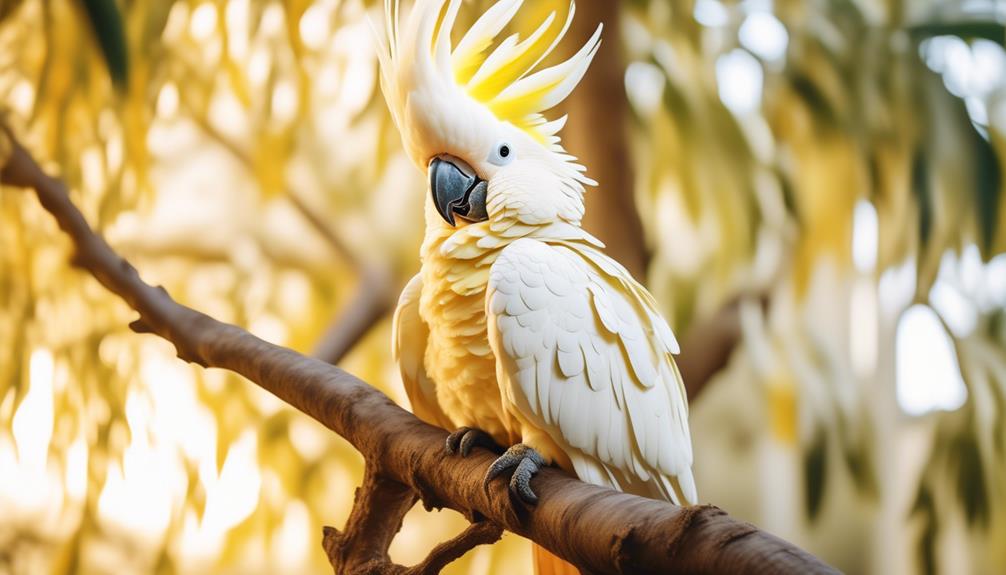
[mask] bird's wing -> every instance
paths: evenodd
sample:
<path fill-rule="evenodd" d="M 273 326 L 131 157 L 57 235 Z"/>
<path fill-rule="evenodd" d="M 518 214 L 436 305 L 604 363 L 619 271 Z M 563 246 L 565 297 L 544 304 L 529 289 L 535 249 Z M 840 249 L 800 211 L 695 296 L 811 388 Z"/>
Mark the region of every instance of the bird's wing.
<path fill-rule="evenodd" d="M 428 423 L 449 429 L 453 427 L 449 419 L 440 408 L 436 395 L 435 383 L 427 374 L 424 363 L 424 357 L 429 335 L 429 328 L 419 315 L 419 303 L 422 285 L 421 277 L 417 274 L 410 281 L 401 293 L 393 319 L 392 332 L 392 344 L 393 356 L 399 365 L 404 386 L 415 415 Z"/>
<path fill-rule="evenodd" d="M 581 480 L 682 504 L 695 502 L 696 492 L 691 472 L 692 454 L 684 387 L 672 356 L 679 349 L 670 329 L 656 309 L 652 296 L 621 266 L 592 247 L 569 243 L 550 244 L 523 238 L 506 247 L 491 268 L 486 301 L 490 343 L 497 358 L 497 373 L 505 405 L 525 420 L 544 431 L 566 452 Z"/>

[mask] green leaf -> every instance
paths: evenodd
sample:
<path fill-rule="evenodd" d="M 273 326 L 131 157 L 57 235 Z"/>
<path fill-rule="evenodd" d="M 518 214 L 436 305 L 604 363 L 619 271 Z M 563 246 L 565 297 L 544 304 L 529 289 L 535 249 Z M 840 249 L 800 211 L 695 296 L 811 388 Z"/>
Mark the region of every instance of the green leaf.
<path fill-rule="evenodd" d="M 1001 344 L 1006 344 L 1006 310 L 999 309 L 992 312 L 989 319 L 987 333 L 992 341 Z"/>
<path fill-rule="evenodd" d="M 861 494 L 874 499 L 878 492 L 876 472 L 872 459 L 873 451 L 863 445 L 843 448 L 843 456 L 857 490 Z"/>
<path fill-rule="evenodd" d="M 975 131 L 973 136 L 974 142 L 974 167 L 976 175 L 975 190 L 975 205 L 979 236 L 979 246 L 986 261 L 994 256 L 993 245 L 997 232 L 1002 174 L 998 159 L 992 145 Z"/>
<path fill-rule="evenodd" d="M 909 512 L 909 516 L 913 517 L 933 512 L 934 504 L 932 494 L 925 482 L 920 482 L 917 494 Z"/>
<path fill-rule="evenodd" d="M 820 512 L 824 496 L 827 478 L 827 448 L 825 432 L 818 431 L 805 455 L 804 462 L 805 496 L 805 503 L 808 520 L 814 521 Z"/>
<path fill-rule="evenodd" d="M 936 543 L 938 535 L 938 531 L 937 520 L 934 513 L 927 514 L 919 540 L 918 548 L 919 560 L 921 564 L 921 572 L 927 575 L 934 575 L 937 573 L 936 560 Z"/>
<path fill-rule="evenodd" d="M 976 439 L 971 433 L 960 437 L 957 442 L 955 459 L 957 464 L 957 494 L 964 509 L 965 517 L 968 525 L 987 527 L 990 518 L 988 509 L 989 501 L 983 466 Z"/>
<path fill-rule="evenodd" d="M 1006 365 L 997 362 L 989 368 L 989 385 L 996 415 L 993 425 L 992 441 L 994 454 L 1006 461 Z M 1001 342 L 996 340 L 992 326 L 996 323 L 1000 324 L 998 329 L 1003 329 L 1002 323 L 1006 322 L 1006 311 L 1000 310 L 989 319 L 991 340 L 992 345 L 1001 345 Z"/>
<path fill-rule="evenodd" d="M 919 231 L 920 245 L 926 247 L 932 234 L 933 224 L 933 209 L 932 194 L 927 165 L 926 156 L 921 148 L 916 150 L 912 163 L 912 190 L 916 198 L 919 209 Z"/>
<path fill-rule="evenodd" d="M 911 508 L 910 517 L 921 517 L 923 522 L 922 530 L 920 534 L 917 546 L 918 559 L 921 566 L 920 572 L 930 575 L 936 575 L 936 541 L 938 534 L 938 526 L 936 521 L 935 505 L 932 493 L 926 482 L 922 481 L 919 486 L 915 500 Z"/>
<path fill-rule="evenodd" d="M 81 0 L 104 57 L 107 68 L 114 84 L 121 89 L 126 85 L 128 70 L 128 56 L 122 16 L 115 0 Z"/>
<path fill-rule="evenodd" d="M 837 130 L 842 125 L 838 112 L 825 94 L 811 77 L 799 71 L 789 73 L 791 86 L 806 103 L 823 126 L 831 130 Z"/>

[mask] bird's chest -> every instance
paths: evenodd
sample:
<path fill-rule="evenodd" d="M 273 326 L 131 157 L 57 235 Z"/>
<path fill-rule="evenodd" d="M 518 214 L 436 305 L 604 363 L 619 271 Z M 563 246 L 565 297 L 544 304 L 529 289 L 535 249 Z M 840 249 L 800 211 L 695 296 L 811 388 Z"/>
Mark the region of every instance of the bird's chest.
<path fill-rule="evenodd" d="M 466 277 L 464 269 L 458 269 L 460 264 L 435 260 L 424 262 L 424 280 L 420 306 L 422 318 L 429 327 L 430 335 L 424 357 L 427 374 L 436 382 L 437 398 L 441 407 L 455 425 L 477 427 L 489 433 L 502 443 L 506 441 L 508 432 L 496 377 L 496 360 L 489 344 L 485 311 L 485 283 L 458 290 L 458 282 L 446 279 Z M 467 273 L 479 273 L 476 269 Z"/>

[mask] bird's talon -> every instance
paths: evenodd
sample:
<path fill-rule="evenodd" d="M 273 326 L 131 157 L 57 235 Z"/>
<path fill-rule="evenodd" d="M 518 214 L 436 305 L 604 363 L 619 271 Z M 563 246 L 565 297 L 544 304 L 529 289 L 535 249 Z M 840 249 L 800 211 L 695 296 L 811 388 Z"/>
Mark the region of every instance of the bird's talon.
<path fill-rule="evenodd" d="M 502 473 L 512 465 L 506 460 L 505 461 L 505 455 L 496 460 L 489 467 L 483 481 L 483 487 L 487 492 L 490 482 Z"/>
<path fill-rule="evenodd" d="M 472 448 L 480 442 L 480 436 L 476 433 L 470 431 L 462 437 L 459 445 L 459 449 L 462 457 L 467 457 L 470 453 Z"/>
<path fill-rule="evenodd" d="M 478 429 L 469 427 L 462 427 L 448 435 L 444 449 L 450 456 L 460 452 L 461 456 L 465 457 L 469 455 L 473 447 L 480 446 L 490 449 L 497 448 L 496 444 L 488 434 Z"/>
<path fill-rule="evenodd" d="M 514 469 L 509 485 L 510 491 L 527 504 L 533 505 L 538 502 L 538 498 L 530 486 L 530 481 L 546 463 L 543 457 L 534 449 L 522 444 L 518 444 L 511 447 L 489 467 L 483 481 L 483 488 L 487 493 L 491 481 L 509 469 Z"/>

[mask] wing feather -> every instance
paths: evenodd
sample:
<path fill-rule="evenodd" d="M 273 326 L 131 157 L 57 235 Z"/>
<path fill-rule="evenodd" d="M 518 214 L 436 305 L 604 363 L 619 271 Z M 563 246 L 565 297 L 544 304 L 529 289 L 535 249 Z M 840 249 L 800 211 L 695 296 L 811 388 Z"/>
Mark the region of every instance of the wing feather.
<path fill-rule="evenodd" d="M 407 285 L 400 296 L 393 319 L 392 328 L 392 343 L 393 357 L 399 364 L 403 383 L 414 414 L 428 423 L 449 429 L 453 428 L 451 421 L 441 409 L 436 397 L 436 389 L 434 381 L 428 377 L 424 365 L 424 357 L 429 335 L 429 328 L 419 315 L 419 303 L 422 284 L 421 277 L 417 273 Z"/>
<path fill-rule="evenodd" d="M 584 480 L 680 503 L 697 500 L 691 473 L 692 454 L 684 389 L 671 354 L 678 348 L 670 329 L 658 313 L 652 298 L 624 269 L 591 246 L 574 242 L 547 243 L 523 238 L 506 247 L 491 268 L 486 304 L 490 344 L 497 358 L 502 395 L 508 408 L 546 433 L 565 451 L 579 476 Z"/>

